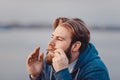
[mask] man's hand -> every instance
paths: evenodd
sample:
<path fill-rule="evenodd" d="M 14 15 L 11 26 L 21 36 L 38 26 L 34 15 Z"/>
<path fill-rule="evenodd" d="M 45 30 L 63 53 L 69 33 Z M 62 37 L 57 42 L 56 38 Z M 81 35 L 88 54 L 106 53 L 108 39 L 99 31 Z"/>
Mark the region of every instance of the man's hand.
<path fill-rule="evenodd" d="M 54 54 L 54 58 L 52 60 L 52 64 L 56 72 L 57 72 L 68 67 L 68 59 L 65 53 L 62 49 L 57 49 L 53 52 L 56 52 Z"/>
<path fill-rule="evenodd" d="M 26 65 L 29 73 L 30 74 L 32 78 L 38 76 L 36 75 L 40 74 L 43 69 L 43 55 L 44 57 L 43 53 L 40 53 L 39 55 L 39 51 L 40 47 L 36 48 L 32 53 L 30 53 L 27 59 Z"/>

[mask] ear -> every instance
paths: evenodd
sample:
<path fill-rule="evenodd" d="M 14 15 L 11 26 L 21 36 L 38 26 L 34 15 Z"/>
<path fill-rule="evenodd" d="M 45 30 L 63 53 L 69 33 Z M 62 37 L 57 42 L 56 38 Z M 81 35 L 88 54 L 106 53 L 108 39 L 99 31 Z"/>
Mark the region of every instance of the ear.
<path fill-rule="evenodd" d="M 79 49 L 81 46 L 81 42 L 80 41 L 76 41 L 72 46 L 72 51 L 74 52 L 79 51 Z"/>

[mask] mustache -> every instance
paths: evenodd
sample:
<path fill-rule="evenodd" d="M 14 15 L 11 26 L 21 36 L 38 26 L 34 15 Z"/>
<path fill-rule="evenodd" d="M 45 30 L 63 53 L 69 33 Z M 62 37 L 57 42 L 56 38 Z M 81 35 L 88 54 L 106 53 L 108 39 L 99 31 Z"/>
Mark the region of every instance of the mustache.
<path fill-rule="evenodd" d="M 50 48 L 45 50 L 48 52 L 52 52 L 56 50 L 56 48 Z"/>

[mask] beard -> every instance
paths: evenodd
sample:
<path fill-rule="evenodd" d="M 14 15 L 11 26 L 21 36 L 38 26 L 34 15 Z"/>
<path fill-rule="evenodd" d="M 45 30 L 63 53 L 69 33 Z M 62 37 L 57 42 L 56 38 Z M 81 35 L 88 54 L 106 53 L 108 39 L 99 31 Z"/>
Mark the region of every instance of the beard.
<path fill-rule="evenodd" d="M 47 64 L 52 65 L 52 61 L 53 55 L 51 55 L 55 53 L 50 54 L 51 51 L 52 52 L 54 52 L 55 48 L 50 49 L 50 52 L 49 52 L 49 48 L 46 54 L 46 56 L 45 60 Z M 69 61 L 71 58 L 71 51 L 72 43 L 70 43 L 69 47 L 65 50 L 64 51 Z"/>
<path fill-rule="evenodd" d="M 71 50 L 72 44 L 70 44 L 70 46 L 64 51 L 69 61 L 71 58 Z"/>

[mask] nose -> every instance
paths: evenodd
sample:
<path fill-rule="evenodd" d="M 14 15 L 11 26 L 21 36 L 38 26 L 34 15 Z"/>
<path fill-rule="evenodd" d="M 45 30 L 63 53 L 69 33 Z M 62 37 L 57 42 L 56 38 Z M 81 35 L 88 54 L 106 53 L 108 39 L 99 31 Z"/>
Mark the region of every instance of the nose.
<path fill-rule="evenodd" d="M 50 44 L 48 44 L 50 49 L 54 49 L 55 47 L 55 41 L 53 39 L 48 43 Z"/>

